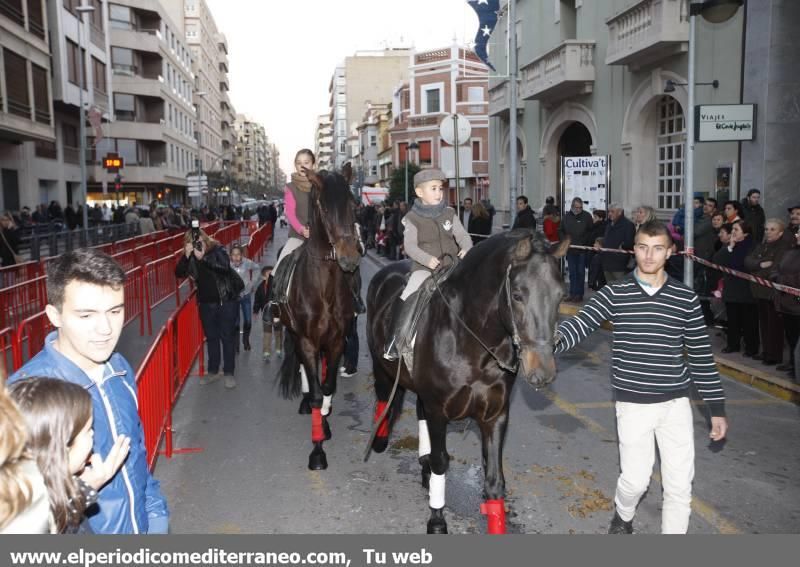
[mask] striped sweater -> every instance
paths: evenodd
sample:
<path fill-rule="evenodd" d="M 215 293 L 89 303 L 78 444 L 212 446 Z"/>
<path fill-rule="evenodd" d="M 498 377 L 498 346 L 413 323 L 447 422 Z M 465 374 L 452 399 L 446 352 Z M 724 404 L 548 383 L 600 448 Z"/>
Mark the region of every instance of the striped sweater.
<path fill-rule="evenodd" d="M 687 396 L 692 382 L 714 416 L 725 416 L 724 395 L 697 295 L 680 281 L 670 278 L 652 297 L 643 290 L 630 273 L 620 281 L 605 286 L 590 299 L 577 315 L 560 323 L 557 330 L 555 352 L 562 353 L 572 348 L 594 331 L 606 320 L 614 324 L 612 354 L 612 383 L 617 401 L 641 403 L 656 403 Z"/>

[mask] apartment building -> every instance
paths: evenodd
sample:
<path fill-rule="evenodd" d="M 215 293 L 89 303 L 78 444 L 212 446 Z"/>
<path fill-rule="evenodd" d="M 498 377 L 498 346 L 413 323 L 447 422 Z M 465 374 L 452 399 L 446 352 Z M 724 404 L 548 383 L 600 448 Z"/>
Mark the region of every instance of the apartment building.
<path fill-rule="evenodd" d="M 508 15 L 506 3 L 493 36 L 493 61 L 499 72 L 490 83 L 491 147 L 491 197 L 497 210 L 509 210 L 509 144 L 517 144 L 517 193 L 527 195 L 534 207 L 541 206 L 547 196 L 561 196 L 561 158 L 573 156 L 608 156 L 610 165 L 609 197 L 629 209 L 643 204 L 656 207 L 661 218 L 669 218 L 682 203 L 688 100 L 688 0 L 550 0 L 538 2 L 516 1 L 519 83 L 514 93 L 518 102 L 518 131 L 509 132 L 510 83 L 504 76 L 508 67 L 507 46 Z M 743 9 L 730 20 L 713 25 L 698 16 L 696 40 L 696 104 L 735 104 L 755 101 L 753 97 L 743 98 Z M 696 143 L 695 150 L 694 190 L 722 199 L 736 198 L 749 188 L 740 184 L 741 153 L 751 142 Z M 755 6 L 766 2 L 748 2 L 748 27 L 754 18 L 763 20 Z M 757 71 L 745 64 L 749 76 Z M 757 184 L 759 188 L 769 190 L 766 184 Z"/>
<path fill-rule="evenodd" d="M 335 69 L 329 85 L 329 93 L 330 117 L 333 129 L 333 166 L 338 169 L 358 153 L 357 129 L 367 103 L 379 104 L 391 102 L 391 87 L 408 80 L 408 60 L 411 50 L 402 48 L 377 51 L 359 51 L 353 56 L 345 58 L 344 62 Z"/>
<path fill-rule="evenodd" d="M 38 202 L 37 179 L 31 166 L 31 161 L 36 147 L 40 146 L 51 152 L 56 142 L 56 134 L 52 94 L 51 64 L 49 40 L 50 31 L 47 19 L 44 0 L 0 0 L 0 209 L 18 210 L 22 206 L 32 206 Z"/>
<path fill-rule="evenodd" d="M 333 124 L 329 114 L 323 114 L 318 116 L 315 134 L 315 141 L 314 152 L 316 157 L 318 170 L 330 170 L 333 162 Z"/>
<path fill-rule="evenodd" d="M 243 114 L 238 114 L 234 126 L 237 137 L 232 178 L 237 182 L 240 193 L 248 193 L 252 195 L 259 195 L 264 193 L 268 190 L 267 166 L 268 140 L 265 129 L 262 125 L 251 120 Z"/>
<path fill-rule="evenodd" d="M 102 183 L 112 177 L 100 166 L 103 155 L 113 152 L 125 159 L 123 172 L 124 200 L 128 202 L 147 203 L 158 198 L 171 202 L 183 201 L 186 195 L 186 176 L 193 170 L 198 151 L 195 135 L 195 109 L 193 105 L 194 77 L 192 70 L 192 54 L 185 40 L 184 23 L 179 9 L 155 0 L 115 0 L 108 5 L 114 120 L 105 126 L 105 136 L 100 142 L 90 140 L 92 169 L 89 176 L 90 200 L 102 200 Z"/>
<path fill-rule="evenodd" d="M 450 47 L 414 53 L 409 58 L 409 79 L 395 90 L 392 105 L 391 145 L 393 149 L 392 162 L 399 168 L 409 159 L 423 168 L 430 167 L 442 169 L 450 180 L 448 200 L 454 204 L 458 198 L 484 199 L 488 197 L 489 122 L 488 109 L 488 70 L 472 51 L 464 47 L 455 45 Z M 453 146 L 441 137 L 440 128 L 441 122 L 454 114 L 467 118 L 472 131 L 468 140 L 459 140 L 459 168 L 460 190 L 456 191 L 455 151 Z M 413 141 L 418 146 L 418 150 L 407 150 Z"/>
<path fill-rule="evenodd" d="M 359 185 L 366 185 L 373 186 L 380 183 L 383 178 L 380 169 L 380 155 L 387 145 L 388 135 L 388 130 L 391 120 L 391 109 L 390 104 L 376 104 L 368 103 L 361 122 L 357 127 L 358 147 L 358 152 L 354 157 L 353 164 L 357 171 Z"/>

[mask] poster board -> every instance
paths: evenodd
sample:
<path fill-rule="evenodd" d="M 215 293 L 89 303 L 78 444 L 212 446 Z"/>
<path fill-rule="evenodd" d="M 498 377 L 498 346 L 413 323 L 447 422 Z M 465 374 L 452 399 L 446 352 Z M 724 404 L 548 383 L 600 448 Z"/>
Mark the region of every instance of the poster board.
<path fill-rule="evenodd" d="M 570 208 L 573 198 L 580 197 L 584 203 L 584 210 L 590 212 L 596 209 L 606 210 L 609 201 L 610 179 L 610 156 L 593 156 L 573 157 L 561 157 L 562 187 L 562 214 L 566 213 Z"/>

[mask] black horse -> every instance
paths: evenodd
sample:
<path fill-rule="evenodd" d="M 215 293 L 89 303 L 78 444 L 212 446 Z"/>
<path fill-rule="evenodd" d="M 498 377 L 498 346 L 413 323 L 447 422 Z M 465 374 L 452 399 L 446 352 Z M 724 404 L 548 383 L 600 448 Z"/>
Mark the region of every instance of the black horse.
<path fill-rule="evenodd" d="M 403 362 L 391 362 L 383 359 L 384 345 L 389 336 L 392 305 L 403 290 L 411 264 L 407 262 L 394 264 L 383 269 L 372 279 L 368 293 L 368 341 L 372 357 L 377 401 L 375 422 L 385 414 L 371 448 L 380 453 L 386 449 L 391 425 L 400 413 L 403 390 L 416 392 L 419 424 L 419 453 L 424 485 L 429 489 L 431 513 L 427 528 L 428 533 L 448 533 L 444 513 L 444 479 L 449 459 L 446 447 L 447 422 L 470 417 L 478 423 L 482 438 L 485 501 L 480 512 L 488 515 L 488 533 L 505 533 L 505 484 L 502 466 L 502 451 L 508 416 L 510 394 L 517 375 L 536 388 L 549 384 L 555 378 L 556 370 L 553 354 L 553 337 L 564 286 L 557 260 L 568 251 L 568 240 L 551 251 L 542 236 L 529 230 L 518 230 L 492 237 L 473 248 L 440 286 L 419 319 L 413 351 L 413 367 L 410 372 Z M 398 394 L 389 407 L 387 401 L 399 371 Z"/>
<path fill-rule="evenodd" d="M 341 173 L 306 172 L 312 184 L 311 197 L 312 209 L 309 239 L 300 250 L 288 295 L 288 305 L 280 308 L 281 320 L 288 330 L 286 339 L 287 347 L 279 378 L 282 394 L 289 399 L 301 393 L 303 382 L 307 382 L 312 420 L 312 440 L 314 447 L 309 458 L 309 468 L 313 470 L 327 469 L 327 459 L 321 444 L 331 435 L 327 417 L 330 411 L 347 330 L 351 324 L 355 308 L 351 282 L 360 263 L 359 243 L 355 225 L 355 203 L 349 186 L 352 170 L 347 164 Z"/>

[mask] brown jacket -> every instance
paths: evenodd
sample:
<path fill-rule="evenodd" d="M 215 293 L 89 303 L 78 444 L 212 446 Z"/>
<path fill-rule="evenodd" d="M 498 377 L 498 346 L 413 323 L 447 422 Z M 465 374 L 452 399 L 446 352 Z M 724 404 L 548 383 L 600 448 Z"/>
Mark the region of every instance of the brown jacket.
<path fill-rule="evenodd" d="M 774 273 L 783 256 L 789 247 L 788 242 L 782 239 L 778 239 L 777 241 L 769 243 L 763 242 L 753 248 L 744 261 L 744 267 L 751 274 L 765 279 L 769 279 L 770 275 Z M 756 283 L 751 282 L 750 286 L 754 298 L 766 300 L 772 299 L 774 293 L 772 289 Z M 772 262 L 772 266 L 765 268 L 761 268 L 760 263 L 768 261 Z"/>
<path fill-rule="evenodd" d="M 287 190 L 291 191 L 296 203 L 295 213 L 299 222 L 306 226 L 309 224 L 310 206 L 310 192 L 306 192 L 299 190 L 293 182 L 289 182 L 286 186 Z M 290 224 L 288 236 L 300 239 L 305 241 L 305 237 L 297 232 Z"/>
<path fill-rule="evenodd" d="M 404 237 L 404 246 L 406 254 L 415 262 L 414 270 L 424 269 L 429 270 L 427 265 L 431 258 L 437 258 L 443 262 L 447 262 L 444 257 L 449 254 L 454 262 L 460 250 L 469 250 L 472 246 L 472 242 L 468 234 L 457 217 L 455 210 L 449 207 L 445 207 L 441 214 L 434 218 L 428 218 L 419 214 L 413 209 L 406 214 L 402 221 L 405 228 Z"/>

